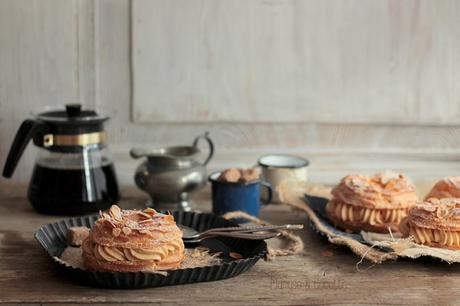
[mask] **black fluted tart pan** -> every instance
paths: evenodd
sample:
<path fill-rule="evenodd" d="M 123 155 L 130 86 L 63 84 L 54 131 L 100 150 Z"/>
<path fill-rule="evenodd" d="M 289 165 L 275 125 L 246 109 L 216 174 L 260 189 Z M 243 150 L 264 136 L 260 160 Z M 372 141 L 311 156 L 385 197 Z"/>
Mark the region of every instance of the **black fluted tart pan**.
<path fill-rule="evenodd" d="M 42 227 L 35 233 L 35 237 L 39 243 L 56 263 L 63 274 L 74 279 L 83 285 L 106 288 L 119 289 L 135 289 L 202 282 L 222 280 L 236 276 L 248 270 L 260 259 L 265 257 L 267 252 L 267 244 L 261 240 L 247 240 L 223 237 L 205 240 L 202 244 L 214 252 L 222 252 L 222 262 L 211 266 L 172 270 L 167 271 L 167 275 L 147 272 L 106 272 L 90 271 L 72 267 L 54 258 L 60 256 L 67 246 L 66 237 L 67 229 L 76 226 L 85 226 L 90 228 L 97 219 L 97 215 L 68 218 L 59 222 L 48 224 Z M 191 227 L 200 232 L 211 228 L 239 226 L 233 222 L 209 213 L 174 211 L 173 213 L 176 223 Z M 227 255 L 231 252 L 240 253 L 243 258 L 235 260 Z"/>

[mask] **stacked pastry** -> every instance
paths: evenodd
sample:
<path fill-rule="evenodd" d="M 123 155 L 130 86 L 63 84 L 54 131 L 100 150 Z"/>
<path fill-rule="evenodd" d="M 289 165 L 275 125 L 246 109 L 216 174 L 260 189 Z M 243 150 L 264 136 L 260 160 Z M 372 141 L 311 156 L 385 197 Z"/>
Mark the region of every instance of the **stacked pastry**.
<path fill-rule="evenodd" d="M 441 199 L 431 198 L 427 201 L 419 204 L 411 210 L 407 218 L 406 217 L 400 225 L 400 231 L 407 236 L 413 236 L 416 243 L 442 248 L 455 249 L 460 249 L 460 198 L 443 198 Z"/>
<path fill-rule="evenodd" d="M 437 182 L 430 191 L 425 198 L 425 200 L 432 198 L 442 199 L 443 198 L 460 198 L 460 177 L 453 176 L 449 176 Z"/>
<path fill-rule="evenodd" d="M 89 269 L 100 271 L 114 271 L 129 272 L 173 269 L 179 267 L 184 257 L 184 245 L 182 239 L 182 232 L 177 226 L 172 215 L 161 214 L 152 209 L 147 209 L 143 211 L 131 210 L 122 210 L 114 204 L 107 212 L 100 213 L 100 217 L 95 223 L 88 237 L 84 240 L 82 248 L 84 265 Z"/>
<path fill-rule="evenodd" d="M 360 175 L 349 175 L 343 178 L 339 184 L 332 191 L 333 196 L 326 206 L 326 211 L 329 219 L 338 226 L 350 231 L 357 231 L 388 232 L 388 228 L 394 231 L 399 231 L 399 224 L 402 219 L 407 216 L 409 209 L 416 205 L 417 198 L 414 185 L 410 183 L 404 175 L 391 172 L 386 172 L 369 177 Z"/>

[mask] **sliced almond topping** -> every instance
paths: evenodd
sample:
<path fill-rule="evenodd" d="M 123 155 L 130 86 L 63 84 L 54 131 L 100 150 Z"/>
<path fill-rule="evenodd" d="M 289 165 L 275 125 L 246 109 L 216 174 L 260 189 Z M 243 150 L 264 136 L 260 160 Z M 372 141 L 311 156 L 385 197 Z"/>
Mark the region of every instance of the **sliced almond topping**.
<path fill-rule="evenodd" d="M 145 211 L 144 212 L 147 214 L 151 215 L 155 215 L 157 213 L 155 209 L 151 208 L 147 208 L 143 210 Z"/>
<path fill-rule="evenodd" d="M 128 227 L 123 227 L 123 229 L 122 230 L 125 235 L 128 235 L 132 232 L 130 228 Z"/>
<path fill-rule="evenodd" d="M 128 227 L 132 228 L 136 227 L 137 223 L 136 221 L 129 220 L 125 220 L 124 225 Z"/>
<path fill-rule="evenodd" d="M 429 205 L 425 205 L 421 208 L 424 210 L 429 212 L 433 212 L 437 209 L 435 208 L 437 207 Z"/>
<path fill-rule="evenodd" d="M 152 223 L 153 223 L 153 220 L 151 219 L 144 219 L 146 220 L 142 220 L 138 222 L 139 224 Z"/>
<path fill-rule="evenodd" d="M 447 210 L 440 207 L 438 207 L 436 211 L 436 216 L 441 219 L 446 217 L 448 214 Z"/>
<path fill-rule="evenodd" d="M 116 205 L 112 205 L 109 210 L 109 213 L 115 220 L 120 221 L 122 220 L 122 216 L 121 209 Z"/>
<path fill-rule="evenodd" d="M 436 198 L 435 198 L 430 198 L 426 201 L 431 204 L 436 204 L 434 205 L 439 204 L 442 202 L 438 199 Z"/>
<path fill-rule="evenodd" d="M 229 255 L 231 258 L 237 259 L 241 259 L 244 257 L 240 254 L 235 252 L 230 252 Z"/>
<path fill-rule="evenodd" d="M 114 228 L 112 231 L 112 235 L 116 237 L 118 237 L 121 233 L 121 229 L 119 228 Z"/>
<path fill-rule="evenodd" d="M 151 215 L 144 212 L 139 212 L 139 215 L 147 219 L 151 219 Z"/>
<path fill-rule="evenodd" d="M 102 213 L 102 218 L 107 219 L 111 219 L 110 215 L 106 213 Z"/>

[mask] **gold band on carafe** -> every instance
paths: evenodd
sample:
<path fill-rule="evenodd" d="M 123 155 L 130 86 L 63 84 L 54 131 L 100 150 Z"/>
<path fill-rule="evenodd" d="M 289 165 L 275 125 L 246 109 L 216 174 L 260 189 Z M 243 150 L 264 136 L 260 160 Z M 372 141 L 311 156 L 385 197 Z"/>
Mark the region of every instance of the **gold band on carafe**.
<path fill-rule="evenodd" d="M 106 142 L 107 135 L 106 132 L 95 132 L 93 133 L 89 133 L 74 135 L 65 135 L 61 134 L 56 135 L 50 134 L 44 135 L 43 142 L 43 147 L 58 146 L 84 146 L 94 144 L 102 144 Z"/>

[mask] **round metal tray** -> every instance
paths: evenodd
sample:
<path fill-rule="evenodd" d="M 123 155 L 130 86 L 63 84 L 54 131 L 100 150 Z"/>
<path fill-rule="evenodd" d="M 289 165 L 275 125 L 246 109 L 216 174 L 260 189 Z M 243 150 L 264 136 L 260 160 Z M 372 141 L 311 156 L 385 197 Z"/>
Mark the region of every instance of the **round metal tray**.
<path fill-rule="evenodd" d="M 265 256 L 267 252 L 267 246 L 265 242 L 260 240 L 245 240 L 233 238 L 216 238 L 205 240 L 202 244 L 214 252 L 222 252 L 222 262 L 217 265 L 193 268 L 169 270 L 166 276 L 157 273 L 141 272 L 106 272 L 90 271 L 72 267 L 56 260 L 55 256 L 59 257 L 67 246 L 66 238 L 67 228 L 75 226 L 82 226 L 91 227 L 99 216 L 93 215 L 92 216 L 74 217 L 43 226 L 35 233 L 35 237 L 41 245 L 66 275 L 85 285 L 98 287 L 118 289 L 133 289 L 173 285 L 220 280 L 236 276 L 250 269 L 257 261 Z M 188 226 L 200 231 L 216 227 L 238 226 L 235 223 L 212 214 L 206 213 L 175 211 L 173 215 L 177 223 Z M 235 260 L 228 256 L 231 251 L 241 254 L 243 258 Z"/>

